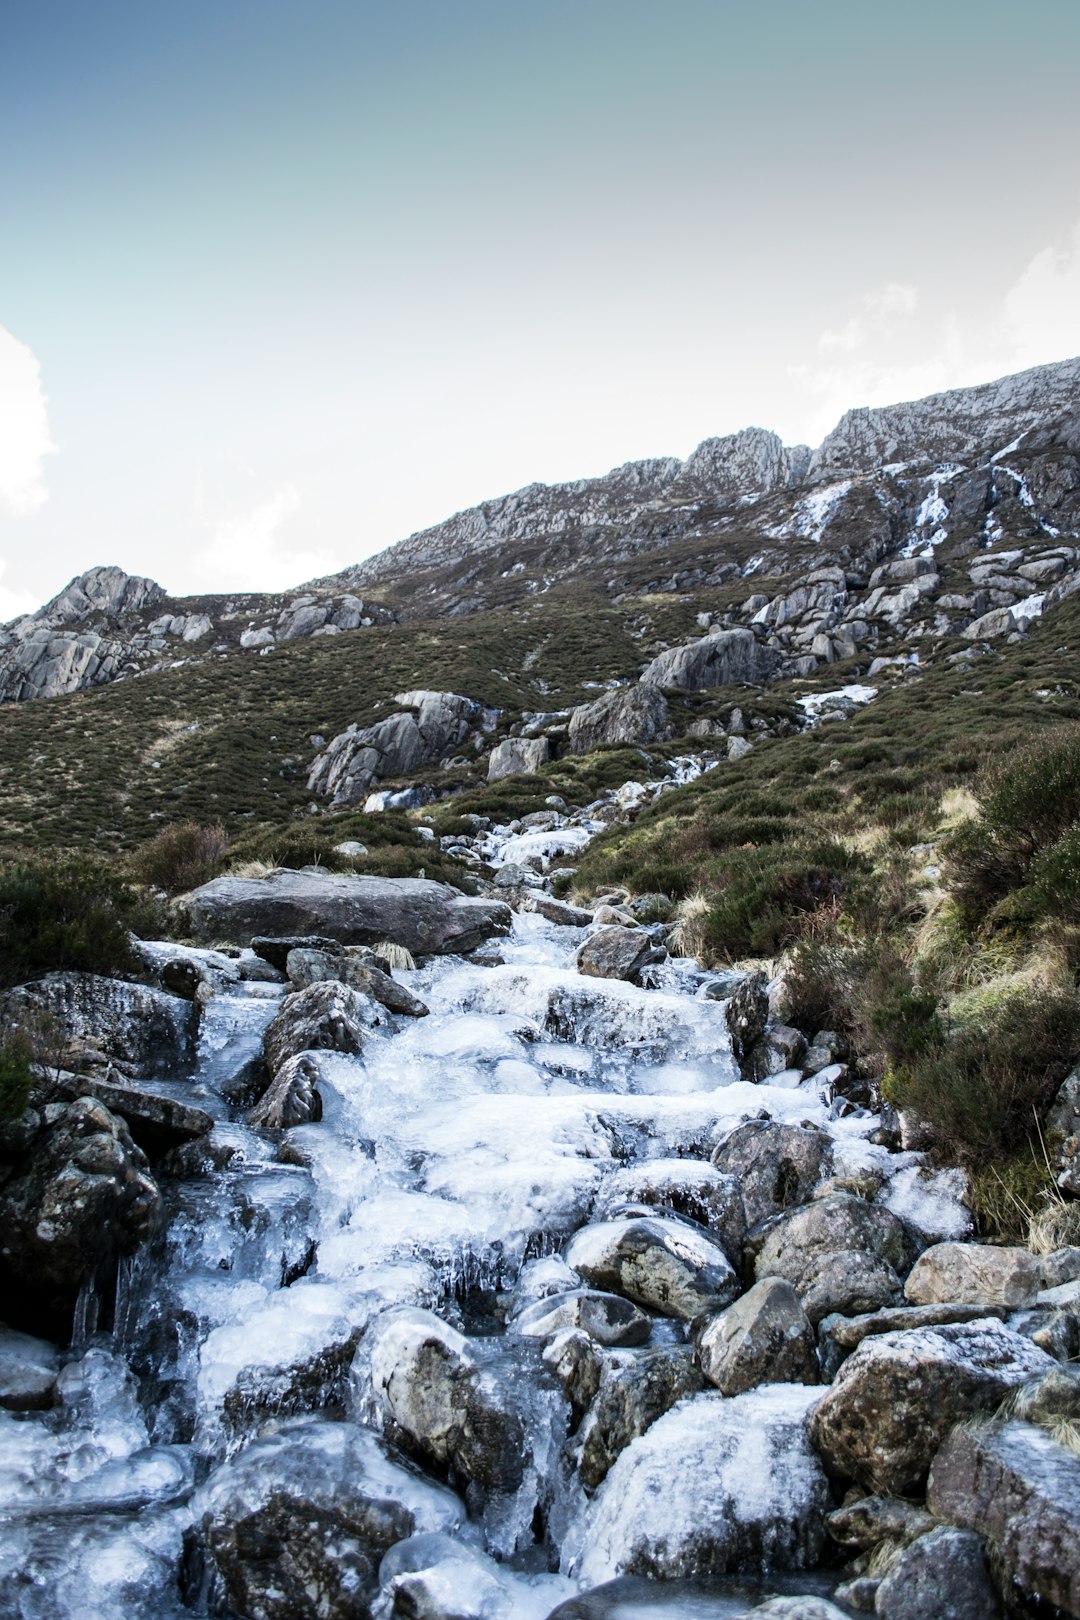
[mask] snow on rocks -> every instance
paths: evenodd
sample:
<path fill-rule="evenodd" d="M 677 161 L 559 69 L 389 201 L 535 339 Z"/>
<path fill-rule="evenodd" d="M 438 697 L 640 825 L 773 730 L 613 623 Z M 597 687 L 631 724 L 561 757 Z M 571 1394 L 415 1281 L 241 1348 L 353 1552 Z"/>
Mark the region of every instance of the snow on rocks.
<path fill-rule="evenodd" d="M 821 1550 L 828 1497 L 826 1480 L 807 1434 L 807 1413 L 817 1392 L 800 1386 L 774 1385 L 729 1399 L 709 1392 L 679 1403 L 623 1452 L 612 1468 L 587 1515 L 583 1549 L 571 1573 L 594 1585 L 627 1573 L 663 1580 L 813 1564 Z"/>
<path fill-rule="evenodd" d="M 706 1232 L 686 1222 L 657 1217 L 631 1217 L 584 1226 L 571 1240 L 564 1254 L 568 1264 L 588 1283 L 627 1298 L 662 1315 L 686 1320 L 731 1301 L 738 1289 L 737 1279 L 727 1256 Z"/>

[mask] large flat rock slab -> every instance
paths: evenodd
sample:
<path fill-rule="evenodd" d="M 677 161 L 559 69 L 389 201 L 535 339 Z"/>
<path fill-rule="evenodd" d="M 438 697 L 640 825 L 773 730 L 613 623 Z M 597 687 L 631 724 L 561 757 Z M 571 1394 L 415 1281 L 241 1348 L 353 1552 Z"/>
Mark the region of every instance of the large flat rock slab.
<path fill-rule="evenodd" d="M 342 875 L 281 870 L 262 878 L 220 877 L 188 894 L 185 903 L 193 935 L 200 940 L 246 945 L 253 936 L 318 935 L 346 944 L 372 944 L 390 940 L 422 955 L 469 952 L 491 937 L 509 932 L 512 912 L 504 902 L 467 897 L 451 886 L 425 879 Z"/>

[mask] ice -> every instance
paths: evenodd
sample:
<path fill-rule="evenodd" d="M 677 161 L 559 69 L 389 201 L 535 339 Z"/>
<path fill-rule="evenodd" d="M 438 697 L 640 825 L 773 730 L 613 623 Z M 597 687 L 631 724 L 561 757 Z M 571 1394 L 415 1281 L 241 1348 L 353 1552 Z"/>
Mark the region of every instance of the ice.
<path fill-rule="evenodd" d="M 825 531 L 853 486 L 850 479 L 835 483 L 814 491 L 796 503 L 791 516 L 784 524 L 763 530 L 769 538 L 778 539 L 793 537 L 807 538 L 819 543 Z"/>
<path fill-rule="evenodd" d="M 892 1212 L 906 1220 L 930 1243 L 962 1239 L 970 1236 L 973 1229 L 972 1217 L 967 1204 L 970 1191 L 965 1173 L 957 1168 L 933 1170 L 919 1162 L 920 1156 L 912 1154 L 892 1156 L 890 1182 L 886 1193 L 881 1200 Z M 900 1169 L 894 1169 L 898 1159 L 901 1163 Z"/>
<path fill-rule="evenodd" d="M 808 694 L 800 697 L 796 701 L 798 705 L 811 720 L 821 719 L 829 709 L 848 712 L 851 707 L 863 705 L 873 700 L 879 693 L 876 687 L 858 683 L 853 683 L 831 691 Z"/>
<path fill-rule="evenodd" d="M 1046 598 L 1046 593 L 1034 593 L 1014 605 L 1012 611 L 1016 619 L 1025 618 L 1029 619 L 1041 616 Z"/>

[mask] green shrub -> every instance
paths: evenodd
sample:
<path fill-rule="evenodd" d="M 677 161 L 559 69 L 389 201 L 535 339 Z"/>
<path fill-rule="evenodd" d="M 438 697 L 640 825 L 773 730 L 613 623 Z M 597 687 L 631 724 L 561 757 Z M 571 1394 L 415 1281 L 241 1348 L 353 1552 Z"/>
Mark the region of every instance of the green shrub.
<path fill-rule="evenodd" d="M 224 867 L 228 840 L 222 825 L 205 827 L 193 820 L 167 827 L 135 850 L 129 860 L 129 867 L 136 880 L 172 895 L 186 892 L 214 878 Z"/>
<path fill-rule="evenodd" d="M 812 845 L 780 844 L 730 850 L 710 874 L 711 884 L 717 891 L 701 928 L 706 947 L 716 959 L 732 959 L 751 954 L 772 955 L 794 941 L 813 915 L 840 902 L 848 876 L 863 869 L 864 863 L 832 840 L 822 840 Z"/>
<path fill-rule="evenodd" d="M 15 985 L 54 970 L 70 969 L 114 975 L 133 966 L 129 933 L 153 931 L 161 920 L 155 908 L 105 865 L 85 856 L 68 856 L 24 862 L 0 868 L 0 987 Z"/>
<path fill-rule="evenodd" d="M 21 1031 L 15 1030 L 5 1034 L 0 1041 L 0 1121 L 18 1119 L 26 1111 L 34 1079 L 31 1044 Z"/>

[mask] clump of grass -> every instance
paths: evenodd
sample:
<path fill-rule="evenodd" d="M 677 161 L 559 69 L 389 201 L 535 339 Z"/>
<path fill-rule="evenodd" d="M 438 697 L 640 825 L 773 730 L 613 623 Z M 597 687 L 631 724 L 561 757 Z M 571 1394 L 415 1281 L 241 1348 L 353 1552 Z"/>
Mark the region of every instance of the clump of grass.
<path fill-rule="evenodd" d="M 218 876 L 226 864 L 228 838 L 222 825 L 203 826 L 193 820 L 166 827 L 134 851 L 128 861 L 129 870 L 137 881 L 171 895 L 184 893 Z"/>

